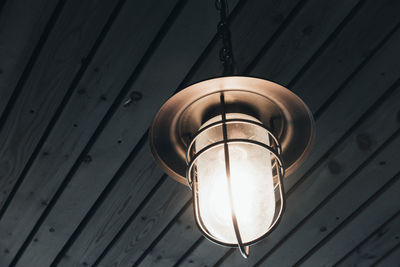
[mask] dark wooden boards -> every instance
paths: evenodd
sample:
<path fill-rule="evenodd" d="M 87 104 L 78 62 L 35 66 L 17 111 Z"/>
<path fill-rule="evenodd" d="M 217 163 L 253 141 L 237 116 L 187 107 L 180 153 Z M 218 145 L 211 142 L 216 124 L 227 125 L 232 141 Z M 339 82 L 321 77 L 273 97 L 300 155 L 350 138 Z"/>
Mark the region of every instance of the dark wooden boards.
<path fill-rule="evenodd" d="M 36 235 L 41 242 L 31 242 L 23 256 L 21 262 L 30 261 L 34 258 L 43 265 L 49 264 L 66 243 L 69 237 L 75 230 L 106 186 L 113 178 L 115 174 L 141 138 L 149 124 L 156 108 L 151 105 L 161 105 L 163 98 L 155 98 L 154 95 L 161 93 L 160 88 L 166 87 L 171 88 L 171 92 L 178 86 L 187 71 L 214 34 L 215 25 L 214 20 L 209 21 L 212 16 L 204 16 L 209 11 L 215 14 L 214 7 L 202 2 L 197 5 L 189 5 L 189 11 L 184 7 L 170 19 L 157 42 L 155 53 L 148 55 L 140 70 L 133 73 L 124 86 L 126 95 L 118 100 L 113 112 L 109 113 L 107 121 L 102 122 L 103 127 L 89 147 L 85 153 L 90 155 L 90 159 L 76 167 L 70 181 L 51 210 L 41 223 Z M 134 100 L 131 104 L 125 104 L 132 91 L 142 94 L 143 98 L 138 102 Z M 181 51 L 185 51 L 182 57 L 174 61 L 175 55 Z M 45 249 L 49 251 L 44 255 L 37 256 L 39 251 Z M 95 255 L 89 255 L 95 259 L 103 251 L 97 250 Z M 102 246 L 104 247 L 112 240 L 104 239 Z M 195 24 L 188 28 L 188 22 L 191 18 Z M 203 13 L 197 13 L 202 5 L 205 9 Z M 175 49 L 176 53 L 168 53 L 171 49 Z M 65 219 L 68 218 L 69 224 L 65 226 Z M 164 91 L 165 99 L 170 93 Z M 174 62 L 174 68 L 170 67 L 171 62 Z M 172 71 L 168 76 L 166 70 Z M 50 232 L 49 227 L 56 231 Z M 123 141 L 118 146 L 118 140 Z M 200 19 L 193 19 L 196 15 Z M 126 179 L 133 179 L 127 175 Z M 149 114 L 145 118 L 143 114 Z M 103 222 L 107 223 L 105 217 Z M 160 102 L 154 102 L 155 99 Z"/>
<path fill-rule="evenodd" d="M 386 254 L 380 259 L 375 262 L 372 266 L 377 267 L 375 266 L 383 267 L 387 267 L 398 266 L 398 264 L 400 261 L 400 245 L 399 245 L 395 247 L 390 251 Z"/>
<path fill-rule="evenodd" d="M 96 128 L 105 115 L 127 80 L 140 62 L 144 53 L 176 3 L 168 2 L 155 8 L 155 2 L 146 1 L 141 6 L 136 2 L 131 1 L 130 6 L 124 9 L 123 18 L 116 23 L 107 38 L 102 44 L 90 67 L 85 73 L 75 93 L 57 122 L 54 131 L 49 135 L 47 146 L 43 151 L 51 156 L 40 158 L 35 163 L 26 182 L 20 191 L 28 193 L 32 188 L 44 198 L 32 203 L 23 203 L 26 199 L 20 198 L 14 201 L 14 208 L 22 205 L 34 207 L 38 206 L 43 213 L 33 210 L 31 214 L 18 213 L 18 209 L 12 209 L 20 217 L 18 221 L 21 227 L 16 229 L 28 234 L 30 229 L 27 225 L 34 229 L 30 234 L 31 238 L 27 244 L 33 243 L 37 247 L 44 246 L 42 238 L 35 233 L 35 228 L 39 226 L 59 196 L 60 192 L 70 177 L 70 169 L 84 161 L 84 165 L 90 161 L 86 154 L 82 156 L 82 151 L 95 133 Z M 62 247 L 63 243 L 58 246 L 47 243 L 48 247 L 47 254 L 25 253 L 20 262 L 34 262 L 40 265 L 49 265 Z M 62 235 L 62 242 L 69 237 L 62 231 L 54 231 L 62 228 L 55 225 L 50 227 L 53 231 L 46 227 L 46 231 L 52 236 L 47 242 L 57 240 L 58 234 Z M 152 26 L 143 28 L 140 24 L 146 22 Z M 112 140 L 114 144 L 118 145 L 121 139 Z M 157 14 L 157 19 L 152 18 L 149 14 Z M 39 219 L 39 221 L 32 220 L 32 216 Z M 126 35 L 121 35 L 121 31 L 126 31 Z M 45 200 L 50 205 L 42 205 Z M 8 218 L 14 219 L 13 213 Z M 21 235 L 20 241 L 26 237 Z M 128 42 L 126 36 L 131 36 Z M 121 95 L 120 101 L 126 95 Z M 47 166 L 53 166 L 49 171 Z M 53 158 L 52 153 L 58 155 Z M 131 27 L 131 23 L 136 27 Z M 38 180 L 39 176 L 43 180 Z M 115 17 L 110 22 L 114 21 Z"/>
<path fill-rule="evenodd" d="M 358 94 L 353 89 L 361 93 L 363 85 L 351 85 L 352 90 L 347 89 L 342 89 L 348 91 L 332 104 L 331 104 L 328 112 L 324 112 L 320 117 L 324 117 L 321 122 L 317 122 L 317 138 L 314 148 L 309 159 L 299 172 L 286 179 L 287 188 L 291 188 L 311 166 L 334 144 L 359 117 L 363 111 L 359 110 L 356 111 L 351 108 L 352 96 Z M 376 6 L 371 2 L 367 2 L 364 6 L 360 8 L 356 15 L 330 43 L 325 49 L 324 53 L 319 52 L 319 57 L 314 60 L 317 62 L 336 62 L 336 57 L 329 51 L 335 51 L 337 57 L 341 49 L 345 56 L 349 50 L 354 49 L 355 45 L 344 41 L 352 37 L 354 29 L 360 29 L 360 26 L 371 20 L 371 16 L 378 17 Z M 335 71 L 339 66 L 332 64 L 318 70 L 314 69 L 312 64 L 310 72 L 314 74 L 309 76 L 309 84 L 311 87 L 317 78 L 321 80 L 321 88 L 328 91 L 335 90 L 331 85 L 330 81 L 337 84 L 343 83 L 347 84 L 346 80 L 348 76 L 339 73 L 334 75 Z M 374 91 L 378 95 L 372 94 L 367 103 L 362 101 L 368 100 L 366 96 L 357 101 L 358 107 L 366 110 L 380 94 L 376 89 L 380 87 L 370 86 L 369 92 Z M 375 63 L 371 63 L 371 68 L 369 73 L 376 73 L 378 68 L 395 52 L 394 48 L 396 44 L 394 43 L 391 50 L 386 53 L 386 57 Z M 374 38 L 374 36 L 364 35 L 373 29 L 365 26 L 360 34 L 364 39 L 352 39 L 352 42 L 364 44 L 366 38 Z M 398 76 L 390 64 L 384 69 L 392 71 L 392 76 L 382 88 L 388 88 Z M 294 91 L 301 96 L 305 96 L 303 89 L 307 87 L 304 80 L 302 87 L 297 87 L 297 83 L 294 83 Z M 315 111 L 324 104 L 319 102 L 317 94 L 316 99 L 311 101 L 315 107 Z M 341 101 L 349 101 L 344 106 L 348 107 L 348 111 L 342 110 L 337 111 L 337 105 L 342 106 Z M 245 263 L 239 254 L 235 254 L 235 259 L 239 262 L 236 264 Z M 381 40 L 385 38 L 379 27 L 375 27 L 375 34 L 381 34 Z M 352 68 L 357 70 L 356 57 L 352 58 Z M 253 255 L 246 262 L 252 263 L 254 259 L 258 257 Z M 359 80 L 362 84 L 370 81 L 363 81 L 364 79 L 361 74 Z M 313 93 L 309 92 L 306 97 L 314 97 Z M 364 59 L 359 57 L 358 64 L 362 63 Z M 391 12 L 386 5 L 385 12 Z M 231 260 L 227 265 L 234 265 Z M 200 245 L 196 250 L 202 249 Z M 216 247 L 215 251 L 217 254 L 218 250 Z M 207 242 L 202 242 L 207 246 Z M 261 253 L 263 248 L 259 248 Z M 392 27 L 396 25 L 393 22 Z M 382 46 L 378 44 L 379 49 Z M 328 72 L 332 66 L 331 72 Z M 393 17 L 395 13 L 391 13 Z M 377 79 L 373 77 L 371 80 Z M 323 85 L 327 82 L 327 86 Z M 380 78 L 380 75 L 375 76 Z"/>
<path fill-rule="evenodd" d="M 395 139 L 388 142 L 383 150 L 374 155 L 374 160 L 356 174 L 346 180 L 345 183 L 332 193 L 311 216 L 299 226 L 297 230 L 290 235 L 280 247 L 268 255 L 264 260 L 265 264 L 281 264 L 285 266 L 294 265 L 316 245 L 327 240 L 326 242 L 333 242 L 329 238 L 335 231 L 339 231 L 333 239 L 338 236 L 342 236 L 345 231 L 347 237 L 351 234 L 347 229 L 349 226 L 345 224 L 351 224 L 353 228 L 359 228 L 365 231 L 373 230 L 398 211 L 395 204 L 392 208 L 387 202 L 387 207 L 382 210 L 388 213 L 383 213 L 377 218 L 372 217 L 363 223 L 359 216 L 363 217 L 364 212 L 379 212 L 373 208 L 366 209 L 374 200 L 371 196 L 379 197 L 381 193 L 380 189 L 390 182 L 393 178 L 400 170 L 397 163 L 400 159 L 396 157 L 395 147 L 400 145 L 400 139 L 398 134 Z M 337 256 L 344 255 L 349 249 L 341 239 L 337 247 L 330 246 L 330 251 L 335 252 Z M 335 260 L 327 256 L 325 265 L 333 265 L 338 259 Z M 350 242 L 357 242 L 356 230 Z M 384 165 L 378 164 L 383 161 L 387 163 Z M 293 250 L 290 254 L 286 252 Z"/>
<path fill-rule="evenodd" d="M 295 265 L 303 264 L 313 266 L 329 265 L 334 263 L 350 249 L 382 223 L 386 221 L 386 218 L 391 217 L 399 212 L 398 204 L 400 201 L 400 173 L 398 173 L 386 187 L 379 194 L 371 196 L 371 200 L 374 199 L 373 203 L 367 203 L 370 204 L 347 225 L 326 242 L 320 248 L 319 246 L 309 254 L 308 253 Z"/>
<path fill-rule="evenodd" d="M 201 235 L 193 220 L 191 190 L 167 177 L 155 163 L 147 142 L 147 130 L 157 109 L 173 92 L 202 79 L 218 76 L 223 71 L 218 57 L 220 44 L 215 35 L 218 13 L 209 1 L 176 0 L 172 1 L 51 1 L 43 0 L 25 4 L 24 0 L 0 2 L 0 146 L 0 183 L 3 193 L 0 199 L 0 266 L 152 266 L 333 265 L 348 264 L 394 266 L 398 263 L 399 246 L 396 231 L 398 220 L 398 157 L 400 118 L 400 70 L 399 55 L 400 31 L 399 2 L 395 0 L 351 0 L 327 1 L 305 0 L 229 1 L 231 26 L 237 73 L 269 79 L 288 86 L 309 105 L 316 118 L 317 139 L 310 157 L 299 170 L 285 181 L 289 206 L 280 225 L 267 239 L 251 249 L 251 258 L 244 261 L 237 251 L 215 245 Z"/>
<path fill-rule="evenodd" d="M 136 216 L 146 203 L 151 200 L 158 189 L 168 178 L 164 176 L 161 170 L 156 168 L 156 164 L 151 156 L 150 151 L 144 150 L 148 153 L 141 153 L 137 154 L 119 179 L 118 183 L 113 190 L 118 191 L 113 198 L 109 197 L 107 203 L 103 203 L 96 209 L 96 213 L 85 224 L 79 227 L 87 226 L 79 231 L 81 231 L 72 244 L 63 253 L 59 266 L 67 266 L 85 264 L 92 265 L 103 252 L 119 232 L 127 220 L 133 220 L 136 218 L 140 222 L 147 218 L 143 215 L 140 217 Z M 144 147 L 149 149 L 147 142 Z M 143 168 L 136 168 L 140 166 Z"/>
<path fill-rule="evenodd" d="M 369 236 L 359 244 L 351 250 L 343 257 L 335 263 L 335 266 L 345 265 L 348 266 L 370 266 L 387 253 L 400 244 L 399 238 L 400 220 L 400 214 L 397 214 L 387 220 L 384 224 L 377 229 Z"/>
<path fill-rule="evenodd" d="M 2 41 L 0 47 L 0 56 L 1 60 L 0 69 L 0 127 L 1 129 L 8 112 L 12 109 L 16 99 L 40 52 L 54 24 L 53 22 L 58 16 L 62 8 L 63 4 L 53 0 L 40 0 L 36 1 L 16 0 L 14 1 L 4 1 L 0 16 L 0 38 Z"/>
<path fill-rule="evenodd" d="M 361 114 L 369 108 L 379 96 L 379 89 L 383 93 L 384 90 L 390 87 L 395 83 L 399 76 L 398 72 L 393 64 L 398 64 L 393 59 L 393 55 L 396 51 L 398 44 L 399 32 L 396 32 L 396 36 L 392 36 L 380 53 L 377 53 L 341 92 L 331 104 L 331 108 L 327 109 L 317 120 L 317 130 L 321 136 L 316 140 L 314 153 L 321 153 L 318 157 L 318 159 L 322 157 L 317 166 L 325 166 L 327 172 L 332 174 L 343 175 L 343 170 L 347 170 L 343 165 L 347 165 L 345 162 L 338 164 L 338 159 L 328 161 L 320 149 L 324 149 L 325 153 L 330 149 L 329 142 L 336 146 L 339 138 L 345 133 L 347 127 L 349 128 L 360 118 Z M 301 183 L 295 186 L 296 190 L 290 190 L 288 204 L 288 209 L 280 225 L 271 235 L 266 243 L 270 249 L 272 244 L 277 241 L 274 237 L 282 238 L 288 234 L 294 225 L 289 227 L 289 216 L 305 216 L 305 210 L 294 211 L 290 211 L 290 198 L 297 195 L 295 204 L 299 205 L 301 199 L 305 200 L 304 195 L 310 196 L 315 200 L 311 203 L 305 204 L 311 212 L 311 206 L 318 204 L 320 199 L 314 194 L 307 190 L 307 185 L 312 184 L 315 186 L 322 181 L 315 178 L 310 179 L 314 175 L 309 172 L 305 178 L 301 179 Z M 231 256 L 225 259 L 227 266 L 231 266 L 244 261 L 236 253 Z M 252 262 L 258 258 L 258 247 L 261 254 L 266 252 L 267 248 L 262 246 L 255 246 L 253 256 L 247 262 Z M 320 190 L 316 189 L 322 197 L 328 194 L 325 189 L 333 190 L 332 186 L 328 187 L 320 185 Z M 354 145 L 361 144 L 364 136 L 361 132 Z M 393 132 L 398 126 L 395 117 L 391 121 Z M 285 230 L 285 234 L 278 237 L 279 229 Z M 352 102 L 357 101 L 357 109 L 353 109 Z M 352 164 L 360 158 L 350 158 Z M 287 181 L 297 176 L 297 173 L 285 180 Z M 364 94 L 362 98 L 353 98 L 360 94 Z M 384 81 L 387 77 L 386 74 L 392 75 L 388 80 Z M 369 99 L 368 93 L 373 93 Z M 368 142 L 370 148 L 372 142 Z M 304 171 L 301 166 L 300 172 Z M 382 128 L 375 128 L 380 131 Z M 381 85 L 373 84 L 376 82 Z M 296 211 L 300 214 L 295 215 Z M 382 76 L 380 73 L 386 73 Z M 315 168 L 311 170 L 315 172 Z M 379 77 L 386 77 L 383 79 Z M 373 121 L 370 123 L 377 123 Z"/>
<path fill-rule="evenodd" d="M 194 241 L 198 240 L 202 236 L 194 221 L 193 205 L 189 205 L 178 219 L 172 225 L 165 234 L 145 256 L 145 258 L 140 262 L 139 266 L 173 266 L 184 254 L 190 247 L 194 245 Z M 175 244 L 172 247 L 171 244 Z"/>
<path fill-rule="evenodd" d="M 2 213 L 7 204 L 8 196 L 12 196 L 14 191 L 23 179 L 25 173 L 44 141 L 42 134 L 46 135 L 63 106 L 63 101 L 72 93 L 70 85 L 85 63 L 82 59 L 87 56 L 98 37 L 113 8 L 116 3 L 99 3 L 102 1 L 70 1 L 64 5 L 61 13 L 57 19 L 53 21 L 54 25 L 24 84 L 12 110 L 8 115 L 0 134 L 2 167 L 0 179 L 2 188 L 1 203 Z M 9 263 L 17 253 L 26 235 L 8 230 L 2 229 L 1 246 L 3 251 L 7 251 L 1 258 L 1 265 Z M 30 194 L 24 197 L 32 198 L 34 194 Z M 28 227 L 23 223 L 21 227 Z M 45 202 L 46 198 L 39 201 Z"/>

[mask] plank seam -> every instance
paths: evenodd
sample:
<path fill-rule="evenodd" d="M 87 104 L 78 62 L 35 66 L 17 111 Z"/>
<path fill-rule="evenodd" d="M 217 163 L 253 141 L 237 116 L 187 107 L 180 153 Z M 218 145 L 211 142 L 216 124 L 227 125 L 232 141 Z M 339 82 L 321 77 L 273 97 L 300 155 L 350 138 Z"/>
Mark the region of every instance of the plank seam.
<path fill-rule="evenodd" d="M 49 36 L 60 15 L 66 1 L 64 0 L 59 0 L 41 35 L 22 73 L 13 92 L 12 93 L 3 112 L 0 117 L 0 132 L 1 132 L 9 115 L 11 112 L 25 84 L 28 79 L 33 68 Z"/>
<path fill-rule="evenodd" d="M 375 112 L 375 110 L 379 108 L 395 91 L 400 85 L 400 78 L 398 78 L 384 93 L 376 102 L 372 104 L 368 110 L 364 112 L 360 118 L 354 123 L 352 127 L 349 128 L 343 136 L 339 138 L 337 142 L 313 165 L 292 187 L 286 194 L 289 196 L 307 179 L 307 177 L 311 175 L 319 166 L 323 164 L 324 161 L 328 159 L 330 155 L 335 151 L 335 148 L 343 144 L 350 135 L 355 132 L 358 127 L 367 120 L 369 116 Z"/>
<path fill-rule="evenodd" d="M 350 12 L 324 42 L 309 60 L 289 83 L 288 87 L 291 88 L 305 72 L 325 50 L 343 29 L 353 18 L 365 3 L 367 1 L 363 0 L 355 5 Z M 368 55 L 339 87 L 324 103 L 314 114 L 314 117 L 318 118 L 337 97 L 339 94 L 353 78 L 367 63 L 379 50 L 398 28 L 400 24 L 397 24 L 383 39 Z M 257 55 L 257 57 L 248 66 L 244 73 L 249 73 L 254 68 L 261 57 L 266 53 L 273 43 L 270 39 Z M 231 255 L 234 249 L 230 249 L 214 266 L 220 265 L 227 258 L 227 254 Z M 296 183 L 287 193 L 288 196 L 300 183 Z M 353 128 L 361 123 L 359 120 L 347 133 L 351 133 Z M 347 138 L 346 133 L 337 143 Z M 320 160 L 309 170 L 316 169 L 315 166 L 322 160 Z M 296 16 L 299 10 L 292 15 Z M 387 91 L 393 91 L 395 88 L 392 89 Z M 367 118 L 366 114 L 362 116 Z M 311 172 L 307 172 L 307 174 L 311 174 Z M 305 175 L 299 180 L 302 180 Z M 335 144 L 332 148 L 333 148 L 337 145 Z M 257 264 L 258 264 L 262 261 L 260 260 Z"/>
<path fill-rule="evenodd" d="M 255 264 L 259 265 L 267 259 L 269 255 L 270 255 L 274 252 L 292 235 L 299 230 L 299 228 L 303 225 L 313 216 L 331 199 L 344 187 L 366 167 L 372 160 L 392 142 L 400 133 L 400 128 L 391 136 L 378 148 L 362 163 L 360 164 L 358 168 L 354 171 L 332 192 L 323 200 L 319 203 L 317 207 L 315 208 L 303 219 L 287 234 L 270 250 Z"/>
<path fill-rule="evenodd" d="M 374 266 L 376 266 L 388 257 L 393 253 L 397 251 L 396 250 L 400 248 L 400 242 L 399 244 L 395 246 L 380 258 L 375 262 L 370 266 L 376 267 Z"/>
<path fill-rule="evenodd" d="M 157 237 L 150 245 L 142 254 L 138 259 L 132 266 L 133 267 L 138 266 L 145 258 L 158 243 L 165 235 L 175 223 L 182 214 L 189 208 L 192 203 L 192 199 L 191 199 L 185 203 L 185 204 L 174 217 Z"/>
<path fill-rule="evenodd" d="M 213 265 L 213 267 L 217 267 L 219 266 L 228 258 L 235 252 L 235 249 L 231 248 Z"/>
<path fill-rule="evenodd" d="M 298 14 L 309 0 L 300 0 L 293 8 L 270 38 L 264 45 L 260 50 L 252 61 L 245 69 L 243 72 L 245 75 L 250 73 L 259 62 L 261 59 L 271 47 L 280 36 L 287 28 L 296 17 Z"/>
<path fill-rule="evenodd" d="M 126 94 L 129 90 L 143 68 L 165 36 L 174 21 L 187 2 L 187 0 L 180 0 L 173 9 L 151 43 L 135 69 L 125 84 L 106 114 L 101 121 L 85 147 L 74 164 L 64 180 L 51 200 L 40 218 L 31 232 L 27 239 L 31 240 L 39 228 L 41 223 L 45 220 L 47 216 L 68 184 L 84 159 L 92 146 L 100 135 L 105 126 L 123 101 Z M 98 204 L 102 204 L 100 203 L 105 200 L 99 200 Z M 127 0 L 121 0 L 122 4 Z M 147 131 L 142 138 L 147 135 Z M 108 190 L 107 187 L 102 191 Z"/>
<path fill-rule="evenodd" d="M 87 225 L 90 221 L 91 218 L 99 208 L 121 178 L 130 165 L 139 153 L 143 146 L 147 143 L 148 131 L 142 136 L 142 137 L 129 155 L 122 164 L 121 166 L 93 204 L 88 211 L 80 223 L 76 228 L 69 238 L 60 251 L 54 259 L 50 266 L 57 266 L 65 254 L 76 240 L 83 230 Z M 155 187 L 159 184 L 157 183 Z"/>
<path fill-rule="evenodd" d="M 368 119 L 368 118 L 377 108 L 383 104 L 385 100 L 389 98 L 391 94 L 395 91 L 398 86 L 400 86 L 400 77 L 394 84 L 390 86 L 382 96 L 362 115 L 358 121 L 354 123 L 352 127 L 322 156 L 297 182 L 293 185 L 291 189 L 286 192 L 287 197 L 289 197 L 312 173 L 321 166 L 335 150 L 335 148 L 339 146 L 344 143 L 349 136 L 364 122 Z M 268 252 L 259 260 L 260 263 L 263 259 L 267 257 L 281 245 L 284 241 L 288 239 L 291 234 L 295 232 L 298 226 L 302 221 L 291 231 Z M 229 255 L 225 255 L 219 260 L 215 266 L 219 266 L 220 265 L 233 253 L 234 249 L 230 249 L 226 254 L 230 254 Z"/>
<path fill-rule="evenodd" d="M 216 44 L 218 40 L 218 37 L 216 33 L 207 46 L 193 65 L 180 84 L 175 91 L 174 94 L 178 92 L 183 89 L 188 82 L 192 77 L 208 54 L 209 54 L 211 50 Z M 136 266 L 140 264 L 143 260 L 157 244 L 165 235 L 173 225 L 178 218 L 187 208 L 191 204 L 192 200 L 189 200 L 177 214 L 163 230 L 160 234 L 150 245 L 132 266 Z M 228 20 L 232 20 L 235 17 L 246 1 L 244 0 L 240 0 L 240 2 L 236 5 L 234 9 L 229 16 Z"/>
<path fill-rule="evenodd" d="M 400 79 L 398 79 L 362 116 L 322 157 L 305 173 L 287 193 L 288 197 L 309 177 L 318 167 L 322 165 L 335 150 L 335 148 L 339 146 L 344 143 L 349 136 L 364 122 L 365 122 L 372 113 L 383 104 L 385 100 L 389 98 L 393 92 L 397 89 L 400 84 Z M 369 157 L 362 163 L 359 166 L 354 172 L 350 174 L 346 180 L 334 191 L 330 194 L 327 198 L 333 194 L 347 183 L 349 179 L 350 179 L 359 173 L 364 166 L 368 165 L 371 160 L 373 160 L 376 155 L 390 144 L 391 140 L 397 136 L 400 132 L 400 129 L 399 129 L 391 135 L 380 147 L 375 150 L 373 154 Z M 267 257 L 288 239 L 290 235 L 296 232 L 301 225 L 318 210 L 315 210 L 320 207 L 324 203 L 326 199 L 325 199 L 306 217 L 302 221 L 297 224 L 295 228 L 291 231 L 276 245 L 267 253 L 260 259 L 260 263 L 265 257 Z"/>
<path fill-rule="evenodd" d="M 312 248 L 300 259 L 292 266 L 299 266 L 325 244 L 336 234 L 352 221 L 353 219 L 363 211 L 375 200 L 380 196 L 394 184 L 400 177 L 400 172 L 395 175 L 386 183 L 375 193 L 369 198 L 349 216 L 332 231 Z"/>
<path fill-rule="evenodd" d="M 84 61 L 71 83 L 59 106 L 57 108 L 54 114 L 37 144 L 34 150 L 29 158 L 17 180 L 9 194 L 3 206 L 0 210 L 0 220 L 2 219 L 10 204 L 31 167 L 46 141 L 58 120 L 71 97 L 78 84 L 91 62 L 97 50 L 104 38 L 108 29 L 112 26 L 106 24 L 99 36 L 92 47 Z M 109 17 L 112 18 L 113 14 Z"/>
<path fill-rule="evenodd" d="M 210 53 L 212 49 L 217 43 L 220 40 L 217 32 L 207 46 L 200 55 L 184 78 L 175 91 L 174 94 L 180 91 L 186 87 L 190 82 L 188 81 L 192 80 L 193 76 L 198 70 L 202 63 Z M 238 3 L 229 15 L 227 19 L 229 24 L 234 18 L 236 18 L 239 12 L 243 7 L 246 2 L 246 0 L 240 0 Z"/>
<path fill-rule="evenodd" d="M 338 266 L 344 261 L 353 253 L 357 250 L 363 245 L 367 243 L 373 236 L 377 234 L 400 215 L 400 211 L 399 211 L 392 216 L 382 224 L 374 231 L 364 239 L 352 249 L 347 253 L 332 266 Z"/>
<path fill-rule="evenodd" d="M 29 159 L 6 201 L 6 204 L 0 212 L 0 219 L 1 219 L 20 186 L 33 163 L 35 158 L 40 152 L 41 149 L 68 102 L 80 80 L 90 64 L 110 28 L 126 0 L 120 0 L 116 5 L 90 51 L 84 62 L 73 79 L 69 88 L 48 125 L 45 130 L 34 151 Z M 10 264 L 10 266 L 15 266 L 23 254 L 35 235 L 41 224 L 44 221 L 66 186 L 72 178 L 67 175 L 43 212 L 28 236 L 20 248 Z M 75 164 L 74 165 L 71 170 L 74 168 Z"/>
<path fill-rule="evenodd" d="M 173 266 L 174 267 L 178 267 L 194 250 L 206 239 L 202 236 L 196 240 L 193 244 L 178 260 Z"/>
<path fill-rule="evenodd" d="M 93 264 L 92 267 L 97 266 L 110 250 L 126 231 L 129 227 L 129 226 L 142 210 L 150 199 L 154 196 L 157 190 L 158 190 L 168 177 L 165 173 L 160 178 L 158 182 L 146 196 L 135 211 L 134 212 L 128 219 L 109 243 L 102 252 Z"/>
<path fill-rule="evenodd" d="M 358 4 L 354 6 L 349 13 L 335 29 L 328 37 L 318 49 L 311 57 L 303 66 L 298 72 L 295 76 L 288 84 L 288 88 L 293 88 L 295 83 L 299 80 L 302 75 L 308 70 L 320 55 L 328 48 L 330 44 L 340 33 L 344 28 L 355 16 L 359 11 L 364 4 L 365 4 L 366 0 L 361 0 L 361 1 L 357 3 Z"/>
<path fill-rule="evenodd" d="M 143 68 L 162 40 L 174 20 L 171 15 L 175 14 L 173 11 L 159 31 L 135 69 L 121 90 L 116 99 L 107 112 L 79 156 L 52 198 L 44 211 L 14 258 L 10 266 L 15 266 L 19 259 L 22 255 L 45 219 L 46 219 L 51 210 L 67 186 L 92 146 L 100 135 L 105 126 L 119 107 L 132 84 L 136 79 Z M 175 7 L 175 8 L 180 4 L 180 10 L 187 0 L 181 0 Z M 121 0 L 119 8 L 122 8 L 123 3 L 127 0 Z M 112 12 L 116 11 L 116 9 Z"/>
<path fill-rule="evenodd" d="M 398 24 L 394 26 L 392 30 L 381 40 L 378 44 L 366 57 L 357 67 L 346 79 L 339 87 L 321 106 L 314 114 L 314 118 L 318 119 L 336 98 L 339 94 L 339 93 L 343 91 L 346 86 L 350 83 L 354 76 L 356 76 L 361 70 L 369 61 L 372 57 L 376 55 L 378 52 L 386 43 L 399 28 L 400 24 L 399 22 Z"/>

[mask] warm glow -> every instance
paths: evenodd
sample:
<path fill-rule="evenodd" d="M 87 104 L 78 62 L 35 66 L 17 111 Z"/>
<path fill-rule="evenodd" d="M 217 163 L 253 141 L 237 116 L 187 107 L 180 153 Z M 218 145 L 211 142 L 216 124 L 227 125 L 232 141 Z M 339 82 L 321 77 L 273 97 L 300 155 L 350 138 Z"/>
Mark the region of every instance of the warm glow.
<path fill-rule="evenodd" d="M 262 147 L 246 143 L 234 143 L 229 145 L 229 150 L 233 200 L 233 207 L 237 217 L 240 233 L 244 243 L 250 242 L 261 236 L 267 231 L 273 220 L 275 212 L 275 199 L 270 152 Z M 200 217 L 204 225 L 211 235 L 220 241 L 233 244 L 237 243 L 232 223 L 231 210 L 228 195 L 228 186 L 225 171 L 225 158 L 223 146 L 218 146 L 200 155 L 196 163 L 198 185 L 199 211 Z M 259 141 L 268 145 L 270 140 L 267 131 L 261 127 L 246 123 L 227 123 L 228 138 L 241 138 Z M 208 145 L 222 140 L 222 127 L 218 126 L 205 131 L 198 136 L 195 145 L 196 152 Z M 258 121 L 258 120 L 246 114 L 227 114 L 227 119 L 237 118 Z M 202 127 L 214 122 L 221 120 L 221 116 L 217 116 L 206 122 Z"/>

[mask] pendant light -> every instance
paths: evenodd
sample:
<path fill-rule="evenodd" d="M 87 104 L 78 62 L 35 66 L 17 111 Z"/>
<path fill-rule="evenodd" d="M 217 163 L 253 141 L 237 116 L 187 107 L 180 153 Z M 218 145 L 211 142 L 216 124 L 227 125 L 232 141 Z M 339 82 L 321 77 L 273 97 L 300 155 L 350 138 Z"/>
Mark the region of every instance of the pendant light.
<path fill-rule="evenodd" d="M 195 221 L 201 231 L 209 240 L 224 246 L 237 247 L 246 259 L 249 255 L 249 246 L 265 238 L 278 223 L 285 207 L 285 198 L 283 184 L 283 179 L 302 164 L 309 152 L 314 135 L 314 121 L 311 113 L 301 99 L 287 89 L 275 83 L 261 79 L 241 76 L 230 76 L 233 72 L 233 60 L 229 29 L 226 18 L 227 10 L 226 0 L 217 0 L 216 4 L 222 20 L 218 23 L 218 31 L 223 43 L 220 56 L 224 69 L 223 77 L 208 80 L 194 84 L 182 90 L 170 98 L 158 111 L 151 126 L 149 138 L 152 151 L 158 163 L 169 176 L 186 185 L 192 190 Z"/>

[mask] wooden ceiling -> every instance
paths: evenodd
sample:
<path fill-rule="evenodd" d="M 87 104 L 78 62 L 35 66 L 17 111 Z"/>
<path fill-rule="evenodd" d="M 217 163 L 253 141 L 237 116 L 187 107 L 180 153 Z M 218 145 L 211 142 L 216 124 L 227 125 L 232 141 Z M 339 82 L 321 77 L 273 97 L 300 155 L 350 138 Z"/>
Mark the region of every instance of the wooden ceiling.
<path fill-rule="evenodd" d="M 230 0 L 233 47 L 239 74 L 265 78 L 287 86 L 307 103 L 316 118 L 317 134 L 313 150 L 305 164 L 294 174 L 286 179 L 287 209 L 279 226 L 266 240 L 252 247 L 250 259 L 244 260 L 236 250 L 220 247 L 203 238 L 193 221 L 190 190 L 164 175 L 153 160 L 147 140 L 147 130 L 157 109 L 178 89 L 204 79 L 219 76 L 222 70 L 218 57 L 219 43 L 215 36 L 218 14 L 212 1 L 177 0 L 115 1 L 93 0 L 7 0 L 0 3 L 0 266 L 271 266 L 400 266 L 400 152 L 400 15 L 400 0 Z"/>

